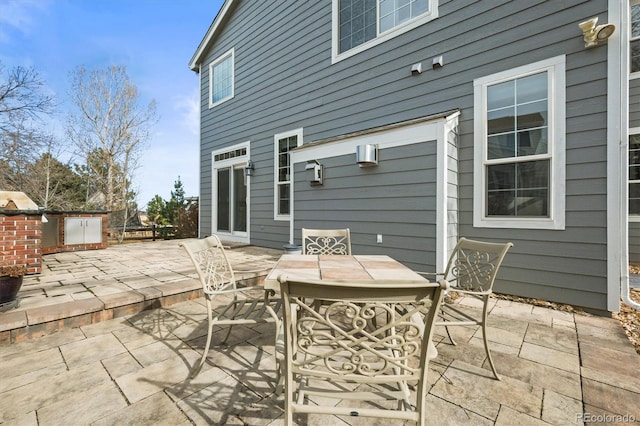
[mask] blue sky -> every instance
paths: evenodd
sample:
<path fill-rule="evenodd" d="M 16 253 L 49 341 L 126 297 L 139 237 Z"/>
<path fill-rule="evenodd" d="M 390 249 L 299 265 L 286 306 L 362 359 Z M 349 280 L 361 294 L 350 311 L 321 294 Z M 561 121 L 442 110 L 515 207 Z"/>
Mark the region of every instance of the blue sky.
<path fill-rule="evenodd" d="M 81 64 L 88 69 L 105 68 L 110 65 L 124 65 L 133 84 L 138 87 L 143 108 L 153 98 L 157 102 L 159 121 L 151 130 L 151 137 L 141 159 L 141 166 L 136 173 L 134 185 L 138 192 L 137 201 L 142 209 L 156 193 L 167 200 L 179 175 L 187 195 L 198 195 L 199 169 L 198 146 L 199 140 L 198 79 L 196 74 L 188 68 L 188 63 L 222 5 L 223 0 L 0 0 L 0 60 L 6 70 L 18 65 L 34 67 L 58 101 L 60 113 L 51 125 L 55 134 L 64 139 L 63 127 L 65 111 L 70 107 L 68 100 L 70 73 Z M 66 155 L 73 156 L 71 148 Z"/>

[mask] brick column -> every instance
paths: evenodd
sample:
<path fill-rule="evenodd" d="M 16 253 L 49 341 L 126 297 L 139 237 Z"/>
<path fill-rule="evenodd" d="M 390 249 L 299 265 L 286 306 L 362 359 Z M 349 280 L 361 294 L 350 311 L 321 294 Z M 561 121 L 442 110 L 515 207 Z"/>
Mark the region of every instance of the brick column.
<path fill-rule="evenodd" d="M 40 273 L 42 269 L 42 253 L 41 248 L 42 230 L 41 213 L 16 212 L 6 213 L 0 212 L 0 253 L 1 257 L 0 262 L 7 265 L 20 264 L 24 264 L 28 266 L 27 274 L 33 274 Z"/>

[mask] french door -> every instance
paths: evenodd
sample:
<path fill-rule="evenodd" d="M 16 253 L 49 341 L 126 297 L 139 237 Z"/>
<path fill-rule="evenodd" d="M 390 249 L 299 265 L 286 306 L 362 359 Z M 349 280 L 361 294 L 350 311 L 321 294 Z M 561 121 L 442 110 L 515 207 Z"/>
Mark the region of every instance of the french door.
<path fill-rule="evenodd" d="M 212 171 L 212 230 L 228 241 L 249 242 L 248 228 L 250 211 L 249 206 L 249 178 L 245 176 L 244 170 L 247 165 L 249 157 L 249 148 L 248 143 L 234 146 L 230 148 L 212 153 L 213 166 Z"/>
<path fill-rule="evenodd" d="M 243 165 L 221 168 L 217 169 L 217 231 L 223 233 L 229 233 L 235 235 L 242 235 L 246 236 L 247 228 L 247 188 Z"/>

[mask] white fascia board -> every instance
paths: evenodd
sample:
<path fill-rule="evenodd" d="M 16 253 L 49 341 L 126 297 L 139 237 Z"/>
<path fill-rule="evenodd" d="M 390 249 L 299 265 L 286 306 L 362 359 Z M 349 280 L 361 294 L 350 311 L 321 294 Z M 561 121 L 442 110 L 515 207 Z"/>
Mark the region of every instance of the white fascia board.
<path fill-rule="evenodd" d="M 326 143 L 303 145 L 291 152 L 291 160 L 292 164 L 318 159 L 342 156 L 350 154 L 354 154 L 354 165 L 356 146 L 364 144 L 375 144 L 381 149 L 403 146 L 438 139 L 438 135 L 442 132 L 442 127 L 448 118 L 439 118 L 432 121 L 428 121 L 401 126 L 375 132 L 365 133 L 355 136 L 345 136 L 345 138 Z"/>
<path fill-rule="evenodd" d="M 225 0 L 225 1 L 208 30 L 193 56 L 189 64 L 189 68 L 193 71 L 200 71 L 199 65 L 201 62 L 202 56 L 210 45 L 219 28 L 222 21 L 223 21 L 231 6 L 235 0 Z"/>

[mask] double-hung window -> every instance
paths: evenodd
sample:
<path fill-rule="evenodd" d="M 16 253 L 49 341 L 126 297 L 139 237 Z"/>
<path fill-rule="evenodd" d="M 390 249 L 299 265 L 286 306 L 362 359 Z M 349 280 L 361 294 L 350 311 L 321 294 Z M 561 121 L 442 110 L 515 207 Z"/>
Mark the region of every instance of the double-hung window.
<path fill-rule="evenodd" d="M 475 143 L 474 182 L 474 226 L 485 227 L 547 229 L 564 229 L 565 141 L 565 56 L 554 58 L 474 80 L 474 139 Z"/>
<path fill-rule="evenodd" d="M 275 220 L 289 220 L 291 211 L 292 189 L 291 185 L 293 172 L 290 157 L 290 151 L 302 144 L 302 128 L 294 131 L 278 134 L 274 136 L 275 148 L 275 175 L 274 179 L 275 183 L 274 194 L 274 216 Z"/>
<path fill-rule="evenodd" d="M 630 41 L 630 72 L 633 73 L 640 72 L 640 0 L 632 0 L 630 3 L 630 35 L 629 33 Z"/>
<path fill-rule="evenodd" d="M 629 140 L 629 217 L 631 221 L 640 222 L 640 128 L 630 129 Z"/>
<path fill-rule="evenodd" d="M 367 49 L 388 39 L 396 36 L 425 23 L 437 17 L 437 8 L 438 0 L 333 0 L 333 58 L 334 62 L 338 61 Z"/>
<path fill-rule="evenodd" d="M 214 107 L 234 97 L 234 49 L 232 49 L 219 57 L 210 64 L 209 69 L 209 108 Z"/>

